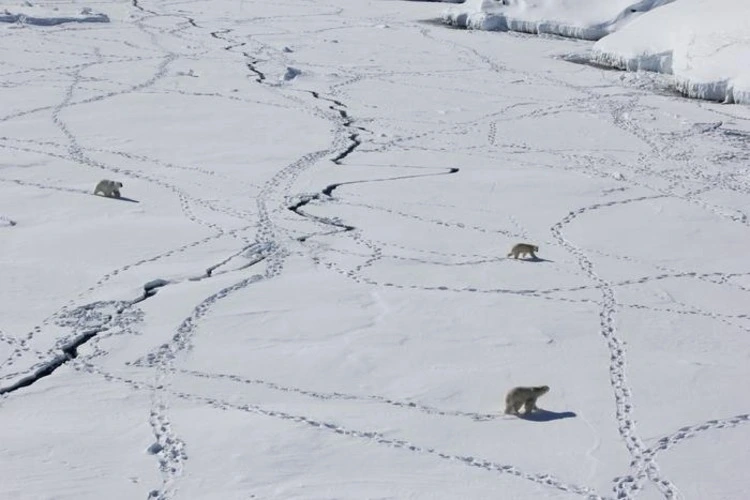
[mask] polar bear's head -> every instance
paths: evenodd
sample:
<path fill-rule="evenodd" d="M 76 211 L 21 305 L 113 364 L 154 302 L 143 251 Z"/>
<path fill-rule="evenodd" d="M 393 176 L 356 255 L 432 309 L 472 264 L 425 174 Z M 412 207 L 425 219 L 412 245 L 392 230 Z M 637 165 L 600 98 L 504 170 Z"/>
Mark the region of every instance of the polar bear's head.
<path fill-rule="evenodd" d="M 112 187 L 116 188 L 118 189 L 123 187 L 123 183 L 118 181 L 116 181 L 112 183 Z"/>

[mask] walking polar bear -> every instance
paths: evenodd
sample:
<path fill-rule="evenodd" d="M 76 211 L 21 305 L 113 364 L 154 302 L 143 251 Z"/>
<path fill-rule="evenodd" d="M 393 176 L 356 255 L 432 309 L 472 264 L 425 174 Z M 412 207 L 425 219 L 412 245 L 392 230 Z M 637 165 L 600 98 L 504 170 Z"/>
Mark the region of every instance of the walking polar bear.
<path fill-rule="evenodd" d="M 526 243 L 519 243 L 514 245 L 507 257 L 513 257 L 518 260 L 519 254 L 522 258 L 525 255 L 530 255 L 533 259 L 537 259 L 535 252 L 540 251 L 538 246 Z"/>
<path fill-rule="evenodd" d="M 529 414 L 538 410 L 536 402 L 539 397 L 549 392 L 549 386 L 526 387 L 516 387 L 510 390 L 506 397 L 506 406 L 505 413 L 518 415 L 521 408 L 523 405 L 525 414 Z"/>
<path fill-rule="evenodd" d="M 94 193 L 95 195 L 101 192 L 105 197 L 112 197 L 119 198 L 121 197 L 120 190 L 123 186 L 123 182 L 114 181 L 105 179 L 100 181 L 96 186 Z"/>

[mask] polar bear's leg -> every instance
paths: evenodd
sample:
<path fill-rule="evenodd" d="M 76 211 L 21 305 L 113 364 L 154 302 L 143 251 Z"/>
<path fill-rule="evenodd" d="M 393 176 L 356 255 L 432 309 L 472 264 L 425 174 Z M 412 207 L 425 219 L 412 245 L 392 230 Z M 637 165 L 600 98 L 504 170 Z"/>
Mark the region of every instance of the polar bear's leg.
<path fill-rule="evenodd" d="M 536 405 L 536 398 L 531 398 L 526 401 L 524 405 L 524 410 L 526 414 L 531 413 L 534 411 L 538 410 L 537 406 Z"/>

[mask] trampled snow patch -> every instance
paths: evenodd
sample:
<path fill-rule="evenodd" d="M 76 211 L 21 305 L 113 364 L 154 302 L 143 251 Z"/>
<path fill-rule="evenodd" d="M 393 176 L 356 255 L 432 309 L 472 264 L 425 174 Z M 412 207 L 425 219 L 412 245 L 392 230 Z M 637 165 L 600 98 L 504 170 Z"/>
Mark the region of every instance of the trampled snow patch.
<path fill-rule="evenodd" d="M 62 8 L 39 6 L 27 1 L 16 4 L 0 4 L 0 22 L 11 23 L 16 23 L 40 26 L 50 26 L 73 22 L 84 23 L 109 22 L 110 20 L 106 14 L 97 12 L 88 7 L 77 9 L 72 6 L 67 6 Z"/>
<path fill-rule="evenodd" d="M 543 0 L 469 0 L 462 6 L 448 9 L 443 15 L 444 22 L 454 26 L 471 29 L 495 31 L 516 31 L 537 34 L 552 34 L 590 40 L 597 40 L 616 30 L 633 19 L 657 7 L 670 3 L 675 0 L 617 0 L 606 2 L 594 0 L 561 0 L 557 1 Z"/>
<path fill-rule="evenodd" d="M 596 62 L 622 69 L 655 71 L 674 74 L 676 89 L 687 96 L 733 103 L 750 103 L 750 4 L 744 0 L 718 0 L 708 3 L 698 0 L 681 0 L 640 18 L 621 30 L 606 37 L 595 44 L 593 57 Z"/>

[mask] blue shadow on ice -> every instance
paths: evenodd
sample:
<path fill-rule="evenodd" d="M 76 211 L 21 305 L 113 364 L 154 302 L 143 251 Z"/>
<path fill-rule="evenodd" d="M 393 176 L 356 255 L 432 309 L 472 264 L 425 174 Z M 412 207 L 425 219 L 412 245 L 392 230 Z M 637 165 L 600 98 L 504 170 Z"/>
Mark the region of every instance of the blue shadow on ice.
<path fill-rule="evenodd" d="M 563 419 L 577 417 L 576 413 L 568 411 L 566 412 L 555 412 L 543 409 L 539 409 L 538 411 L 528 414 L 529 415 L 523 414 L 519 415 L 519 418 L 530 421 L 539 422 L 545 422 Z"/>
<path fill-rule="evenodd" d="M 135 203 L 139 203 L 139 201 L 138 200 L 132 199 L 125 197 L 118 197 L 120 198 L 113 197 L 109 197 L 109 199 L 123 201 Z"/>
<path fill-rule="evenodd" d="M 552 260 L 548 259 L 544 259 L 537 256 L 538 257 L 530 257 L 518 259 L 515 259 L 511 257 L 506 257 L 507 260 L 522 262 L 555 262 Z"/>

